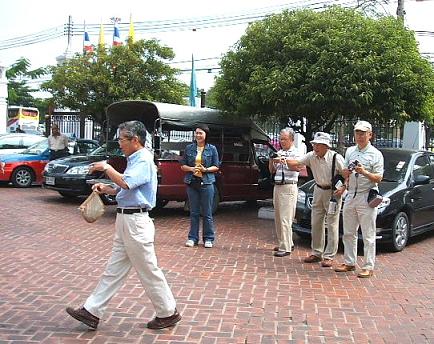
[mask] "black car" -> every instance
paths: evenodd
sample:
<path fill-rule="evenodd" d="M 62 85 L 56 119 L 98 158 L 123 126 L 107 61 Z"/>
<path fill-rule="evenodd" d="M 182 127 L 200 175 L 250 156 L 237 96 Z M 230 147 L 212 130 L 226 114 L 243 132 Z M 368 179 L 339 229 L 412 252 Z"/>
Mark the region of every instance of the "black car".
<path fill-rule="evenodd" d="M 88 182 L 93 179 L 100 179 L 104 178 L 104 172 L 96 172 L 92 174 L 88 174 L 91 163 L 105 160 L 109 160 L 110 164 L 116 169 L 122 171 L 125 169 L 126 161 L 120 148 L 118 143 L 114 141 L 110 141 L 106 146 L 106 144 L 98 148 L 87 155 L 75 156 L 67 157 L 55 160 L 46 165 L 43 174 L 43 187 L 48 189 L 57 190 L 62 197 L 70 198 L 80 196 L 88 196 L 91 192 L 91 184 Z M 105 195 L 101 195 L 103 201 L 107 204 L 111 204 L 115 203 L 113 196 Z"/>
<path fill-rule="evenodd" d="M 377 241 L 386 243 L 395 251 L 401 251 L 406 245 L 409 237 L 434 229 L 434 156 L 432 152 L 386 148 L 380 150 L 384 157 L 384 171 L 383 180 L 379 185 L 380 193 L 384 196 L 383 201 L 378 207 L 377 228 Z M 311 207 L 313 196 L 314 181 L 309 181 L 300 187 L 297 204 L 296 218 L 293 227 L 294 231 L 301 236 L 311 235 Z M 340 223 L 340 232 L 343 233 L 341 216 Z"/>

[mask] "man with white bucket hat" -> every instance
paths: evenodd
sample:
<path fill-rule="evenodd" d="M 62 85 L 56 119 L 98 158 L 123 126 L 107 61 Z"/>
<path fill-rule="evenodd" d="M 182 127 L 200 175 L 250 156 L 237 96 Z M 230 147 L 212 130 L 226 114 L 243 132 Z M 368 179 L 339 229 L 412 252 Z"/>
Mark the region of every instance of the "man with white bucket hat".
<path fill-rule="evenodd" d="M 331 138 L 329 134 L 324 132 L 317 132 L 311 142 L 313 146 L 313 151 L 309 152 L 297 161 L 292 161 L 288 164 L 292 167 L 303 165 L 309 166 L 312 172 L 315 182 L 312 205 L 311 226 L 311 234 L 312 240 L 311 245 L 312 251 L 310 255 L 304 259 L 304 263 L 310 263 L 321 262 L 321 266 L 326 267 L 331 267 L 338 248 L 339 236 L 339 217 L 342 201 L 342 195 L 345 191 L 345 185 L 342 181 L 337 185 L 333 182 L 334 176 L 341 174 L 344 167 L 344 160 L 341 155 L 331 150 Z M 325 247 L 325 223 L 327 223 L 327 244 Z"/>

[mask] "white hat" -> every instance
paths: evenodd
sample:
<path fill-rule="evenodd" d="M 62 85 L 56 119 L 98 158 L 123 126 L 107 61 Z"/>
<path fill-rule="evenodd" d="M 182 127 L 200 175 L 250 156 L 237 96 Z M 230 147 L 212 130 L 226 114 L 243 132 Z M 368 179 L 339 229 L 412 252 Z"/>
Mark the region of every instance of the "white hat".
<path fill-rule="evenodd" d="M 372 131 L 372 127 L 370 123 L 366 121 L 359 121 L 355 124 L 354 129 L 354 130 L 365 131 Z"/>
<path fill-rule="evenodd" d="M 310 142 L 314 144 L 324 144 L 331 148 L 331 138 L 329 134 L 324 132 L 318 132 L 314 134 L 314 139 L 311 141 Z"/>

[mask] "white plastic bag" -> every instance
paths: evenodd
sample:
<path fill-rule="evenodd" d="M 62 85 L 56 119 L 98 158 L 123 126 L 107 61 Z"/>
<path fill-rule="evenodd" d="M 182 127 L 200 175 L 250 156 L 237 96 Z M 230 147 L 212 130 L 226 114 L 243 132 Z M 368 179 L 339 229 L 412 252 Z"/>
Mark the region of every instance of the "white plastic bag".
<path fill-rule="evenodd" d="M 83 203 L 79 206 L 79 210 L 80 210 L 83 217 L 87 222 L 92 223 L 94 222 L 104 214 L 105 209 L 104 204 L 101 199 L 99 195 L 96 191 L 93 191 Z"/>

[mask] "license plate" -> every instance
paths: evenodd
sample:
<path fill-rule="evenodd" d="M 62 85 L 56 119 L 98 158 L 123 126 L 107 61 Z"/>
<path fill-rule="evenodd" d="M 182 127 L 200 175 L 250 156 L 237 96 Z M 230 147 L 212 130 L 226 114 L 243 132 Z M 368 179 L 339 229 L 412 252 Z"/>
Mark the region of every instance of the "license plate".
<path fill-rule="evenodd" d="M 55 177 L 45 177 L 45 183 L 48 185 L 55 185 Z"/>

